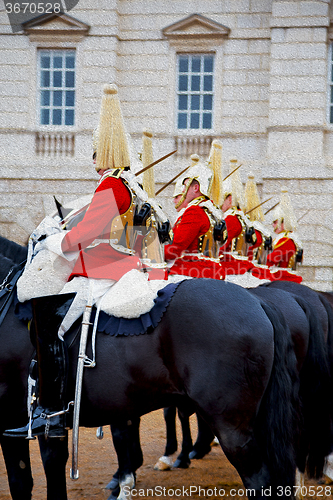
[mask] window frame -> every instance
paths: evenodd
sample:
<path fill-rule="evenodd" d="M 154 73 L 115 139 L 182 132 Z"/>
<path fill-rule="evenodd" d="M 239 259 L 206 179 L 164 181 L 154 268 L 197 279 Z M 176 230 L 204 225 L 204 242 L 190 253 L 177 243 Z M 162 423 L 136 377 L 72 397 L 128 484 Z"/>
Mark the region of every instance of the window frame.
<path fill-rule="evenodd" d="M 216 54 L 211 51 L 204 51 L 200 52 L 176 52 L 176 78 L 175 87 L 176 93 L 175 129 L 180 132 L 210 133 L 214 127 L 215 86 L 215 78 Z M 179 127 L 179 115 L 183 109 L 179 107 L 181 95 L 187 96 L 187 107 L 183 114 L 186 115 L 186 127 Z M 207 95 L 212 96 L 212 100 L 211 109 L 207 109 L 207 114 L 210 115 L 210 127 L 204 127 L 204 117 L 205 113 L 204 100 Z M 187 86 L 186 90 L 178 88 L 182 74 L 187 75 Z M 181 57 L 188 57 L 188 62 L 187 71 L 181 71 L 180 64 Z M 212 57 L 212 71 L 205 71 L 205 57 Z M 205 90 L 205 76 L 212 76 L 212 83 L 211 90 Z M 192 90 L 193 77 L 199 77 L 199 90 Z M 200 58 L 200 71 L 193 71 L 193 65 L 196 58 Z M 199 122 L 198 127 L 191 126 L 194 115 L 198 116 Z M 195 95 L 199 97 L 199 108 L 192 107 Z"/>
<path fill-rule="evenodd" d="M 37 81 L 36 90 L 37 94 L 36 105 L 36 111 L 37 127 L 46 130 L 60 130 L 75 131 L 77 120 L 77 51 L 75 47 L 37 47 Z M 49 86 L 44 86 L 45 90 L 49 90 L 50 94 L 50 100 L 49 105 L 43 105 L 42 100 L 42 95 L 43 87 L 41 84 L 42 73 L 43 69 L 41 63 L 42 53 L 50 53 L 52 62 L 50 66 L 51 79 L 54 78 L 54 74 L 56 69 L 53 65 L 54 57 L 57 53 L 61 54 L 63 64 L 61 69 L 64 74 L 62 76 L 62 86 L 54 86 L 50 80 Z M 61 109 L 61 123 L 53 124 L 52 116 L 49 116 L 49 123 L 42 123 L 42 109 L 50 109 L 50 114 L 57 109 Z M 74 106 L 66 105 L 66 89 L 71 92 L 74 92 Z M 74 54 L 74 68 L 66 68 L 66 52 L 69 54 Z M 74 86 L 66 87 L 66 74 L 69 74 L 74 72 Z M 74 117 L 72 124 L 66 124 L 66 110 L 73 110 Z M 51 101 L 55 97 L 55 93 L 60 91 L 62 94 L 62 103 L 60 106 Z"/>

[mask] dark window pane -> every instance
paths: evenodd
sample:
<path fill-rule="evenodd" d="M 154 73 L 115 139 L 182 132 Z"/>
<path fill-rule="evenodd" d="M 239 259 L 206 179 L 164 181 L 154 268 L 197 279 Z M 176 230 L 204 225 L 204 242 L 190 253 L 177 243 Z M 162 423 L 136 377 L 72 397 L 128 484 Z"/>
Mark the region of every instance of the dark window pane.
<path fill-rule="evenodd" d="M 52 124 L 55 125 L 61 125 L 62 110 L 60 109 L 53 109 L 53 119 Z"/>
<path fill-rule="evenodd" d="M 61 91 L 54 91 L 53 94 L 53 106 L 58 106 L 56 107 L 62 106 L 62 100 L 63 92 Z"/>
<path fill-rule="evenodd" d="M 49 123 L 49 109 L 42 109 L 41 112 L 41 124 L 44 125 L 48 125 Z"/>
<path fill-rule="evenodd" d="M 200 72 L 200 68 L 201 58 L 199 57 L 193 57 L 192 60 L 192 72 Z"/>
<path fill-rule="evenodd" d="M 42 71 L 41 74 L 41 87 L 49 87 L 50 85 L 50 72 L 48 71 Z"/>
<path fill-rule="evenodd" d="M 213 96 L 208 94 L 203 96 L 203 109 L 206 110 L 212 110 L 212 98 Z"/>
<path fill-rule="evenodd" d="M 75 92 L 73 91 L 66 91 L 66 106 L 74 106 L 75 102 Z"/>
<path fill-rule="evenodd" d="M 45 91 L 41 91 L 41 105 L 44 106 L 49 106 L 50 104 L 50 91 L 48 90 L 43 90 Z"/>
<path fill-rule="evenodd" d="M 186 129 L 187 127 L 187 115 L 184 113 L 179 113 L 178 116 L 178 129 Z"/>
<path fill-rule="evenodd" d="M 330 123 L 333 123 L 333 108 L 331 105 L 330 110 Z"/>
<path fill-rule="evenodd" d="M 44 68 L 50 68 L 50 56 L 43 55 L 42 57 L 41 55 L 41 67 Z"/>
<path fill-rule="evenodd" d="M 191 98 L 191 110 L 199 110 L 200 108 L 200 96 L 198 95 L 192 95 Z"/>
<path fill-rule="evenodd" d="M 191 113 L 190 126 L 190 128 L 194 129 L 198 129 L 199 127 L 199 114 L 197 113 Z"/>
<path fill-rule="evenodd" d="M 54 56 L 53 61 L 53 67 L 56 68 L 62 68 L 62 57 L 60 56 Z"/>
<path fill-rule="evenodd" d="M 203 116 L 203 128 L 206 129 L 210 129 L 212 125 L 212 115 L 209 113 L 204 113 Z"/>
<path fill-rule="evenodd" d="M 55 71 L 53 74 L 53 86 L 56 87 L 61 87 L 62 85 L 62 72 L 60 71 Z"/>
<path fill-rule="evenodd" d="M 331 101 L 329 102 L 333 103 L 333 86 L 331 86 Z"/>
<path fill-rule="evenodd" d="M 179 59 L 179 72 L 188 72 L 188 57 L 182 57 L 180 58 Z"/>
<path fill-rule="evenodd" d="M 213 57 L 209 56 L 205 56 L 204 59 L 204 72 L 209 72 L 209 73 L 213 72 Z"/>
<path fill-rule="evenodd" d="M 74 79 L 74 72 L 66 72 L 66 78 L 65 76 L 66 81 L 65 86 L 68 88 L 73 88 L 75 86 Z"/>
<path fill-rule="evenodd" d="M 65 125 L 74 125 L 74 110 L 66 110 L 65 113 Z"/>
<path fill-rule="evenodd" d="M 200 91 L 200 76 L 193 76 L 192 74 L 191 81 L 191 90 L 194 91 Z"/>
<path fill-rule="evenodd" d="M 212 91 L 212 75 L 205 75 L 204 78 L 204 91 Z"/>
<path fill-rule="evenodd" d="M 185 75 L 179 75 L 179 91 L 185 91 L 187 90 L 188 82 L 188 77 Z"/>
<path fill-rule="evenodd" d="M 188 106 L 188 96 L 186 95 L 179 95 L 178 109 L 181 110 L 187 110 Z"/>
<path fill-rule="evenodd" d="M 75 57 L 73 56 L 67 56 L 66 59 L 66 68 L 75 68 Z"/>

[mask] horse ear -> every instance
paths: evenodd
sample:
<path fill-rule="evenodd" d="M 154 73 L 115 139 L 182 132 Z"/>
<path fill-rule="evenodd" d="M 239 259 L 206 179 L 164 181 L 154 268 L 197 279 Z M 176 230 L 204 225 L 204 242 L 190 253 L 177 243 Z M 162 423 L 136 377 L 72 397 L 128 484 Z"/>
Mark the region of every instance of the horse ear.
<path fill-rule="evenodd" d="M 59 216 L 61 219 L 62 220 L 73 210 L 71 209 L 67 209 L 63 207 L 61 203 L 57 200 L 55 196 L 53 196 L 57 209 Z"/>

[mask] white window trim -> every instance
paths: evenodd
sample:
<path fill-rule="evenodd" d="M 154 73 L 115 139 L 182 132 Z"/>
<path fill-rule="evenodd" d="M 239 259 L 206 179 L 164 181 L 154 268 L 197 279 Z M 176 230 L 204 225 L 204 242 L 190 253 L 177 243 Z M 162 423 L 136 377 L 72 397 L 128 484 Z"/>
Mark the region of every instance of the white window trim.
<path fill-rule="evenodd" d="M 76 119 L 77 102 L 76 91 L 76 75 L 77 71 L 76 56 L 76 49 L 58 49 L 60 48 L 52 49 L 47 49 L 39 48 L 37 55 L 37 72 L 38 76 L 37 83 L 37 106 L 38 124 L 49 128 L 51 126 L 56 127 L 63 128 L 67 130 L 71 130 L 75 127 Z M 42 110 L 41 95 L 41 73 L 43 69 L 40 64 L 40 55 L 42 51 L 50 51 L 51 54 L 56 51 L 61 53 L 70 52 L 74 53 L 75 57 L 74 76 L 75 82 L 74 87 L 67 88 L 72 90 L 75 92 L 74 105 L 73 109 L 74 113 L 74 124 L 67 125 L 63 123 L 59 125 L 54 125 L 50 123 L 45 125 L 41 124 L 41 114 Z M 68 109 L 65 103 L 60 107 L 60 108 L 64 114 L 67 108 Z M 52 113 L 53 105 L 51 101 L 50 106 L 50 119 L 52 122 Z M 51 81 L 50 83 L 50 98 L 53 95 L 52 90 L 54 90 Z M 65 95 L 66 88 L 61 87 L 61 92 Z M 54 70 L 49 72 L 52 76 L 55 68 L 49 68 Z M 62 70 L 66 70 L 65 66 Z"/>
<path fill-rule="evenodd" d="M 78 124 L 81 123 L 81 107 L 77 104 L 83 102 L 82 73 L 79 69 L 83 67 L 83 48 L 81 42 L 89 32 L 90 27 L 86 24 L 64 13 L 62 16 L 50 15 L 41 16 L 37 19 L 30 21 L 23 26 L 24 31 L 29 38 L 31 66 L 30 73 L 31 90 L 29 98 L 30 104 L 30 128 L 36 132 L 59 133 L 77 133 L 80 129 Z M 75 125 L 40 125 L 39 120 L 38 71 L 38 51 L 47 49 L 58 50 L 75 50 L 76 55 L 75 82 Z"/>
<path fill-rule="evenodd" d="M 186 53 L 177 53 L 176 76 L 177 80 L 176 85 L 176 108 L 177 110 L 175 127 L 179 130 L 185 130 L 208 131 L 212 130 L 213 126 L 214 112 L 215 80 L 215 52 L 204 52 L 195 53 Z M 180 75 L 179 66 L 179 60 L 182 56 L 190 58 L 190 57 L 194 56 L 198 57 L 211 56 L 213 60 L 212 83 L 212 91 L 207 92 L 203 89 L 196 94 L 192 89 L 189 93 L 186 90 L 185 94 L 179 88 L 179 79 Z M 179 95 L 184 95 L 186 94 L 191 96 L 196 95 L 202 96 L 207 95 L 212 95 L 212 109 L 210 110 L 211 120 L 211 127 L 207 128 L 201 127 L 193 128 L 189 126 L 181 129 L 178 126 L 179 118 L 179 114 L 182 112 L 179 108 Z M 188 107 L 186 110 L 186 121 L 191 120 L 190 116 L 194 110 L 191 109 L 191 105 L 188 101 Z M 194 73 L 189 68 L 189 76 L 191 77 L 196 74 L 200 77 L 204 76 L 205 72 L 201 70 L 199 73 Z M 198 113 L 201 118 L 204 113 L 204 109 L 199 109 Z"/>
<path fill-rule="evenodd" d="M 221 128 L 222 73 L 223 69 L 223 47 L 225 39 L 229 36 L 230 32 L 229 28 L 199 14 L 192 14 L 186 18 L 178 21 L 164 28 L 162 32 L 169 44 L 169 88 L 170 92 L 169 97 L 169 102 L 172 103 L 172 113 L 170 113 L 169 130 L 176 136 L 198 136 L 217 135 Z M 177 124 L 177 116 L 178 108 L 176 100 L 177 90 L 177 54 L 182 53 L 214 53 L 214 90 L 213 121 L 211 129 L 178 129 Z"/>
<path fill-rule="evenodd" d="M 221 111 L 222 89 L 223 52 L 223 47 L 205 43 L 200 44 L 194 43 L 182 48 L 178 44 L 178 47 L 173 45 L 170 47 L 169 58 L 169 102 L 173 103 L 171 116 L 169 118 L 169 128 L 174 135 L 181 136 L 217 135 L 221 129 Z M 177 56 L 182 53 L 191 54 L 208 54 L 210 53 L 214 55 L 213 92 L 212 129 L 178 129 L 177 124 L 178 105 L 177 100 L 177 79 L 178 75 L 177 66 Z"/>

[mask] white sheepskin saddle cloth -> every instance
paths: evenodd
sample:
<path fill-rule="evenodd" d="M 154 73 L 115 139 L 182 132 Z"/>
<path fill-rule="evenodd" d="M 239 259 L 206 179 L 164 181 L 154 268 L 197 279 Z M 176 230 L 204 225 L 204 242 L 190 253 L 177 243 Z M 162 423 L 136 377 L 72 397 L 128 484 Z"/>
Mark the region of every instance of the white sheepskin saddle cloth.
<path fill-rule="evenodd" d="M 48 250 L 42 250 L 35 256 L 31 262 L 25 269 L 22 275 L 17 282 L 17 293 L 19 302 L 24 302 L 33 298 L 38 297 L 57 294 L 61 291 L 68 279 L 74 266 L 74 262 L 70 262 L 54 253 Z"/>
<path fill-rule="evenodd" d="M 131 319 L 132 318 L 137 318 L 143 314 L 147 313 L 154 307 L 154 300 L 157 296 L 158 291 L 165 287 L 170 283 L 175 283 L 188 278 L 184 276 L 171 277 L 167 280 L 156 280 L 148 281 L 148 274 L 134 269 L 125 274 L 119 281 L 115 283 L 97 303 L 97 307 L 106 313 L 115 317 Z"/>
<path fill-rule="evenodd" d="M 117 282 L 111 285 L 102 296 L 98 286 L 99 281 L 105 287 L 104 280 L 93 280 L 96 291 L 93 295 L 93 301 L 99 309 L 110 315 L 129 319 L 138 317 L 150 311 L 154 305 L 154 300 L 157 296 L 157 292 L 168 284 L 178 282 L 188 278 L 184 276 L 175 276 L 168 280 L 156 280 L 148 281 L 148 274 L 134 269 L 127 273 Z M 77 292 L 77 302 L 83 302 L 83 306 L 87 302 L 89 281 L 87 278 L 74 279 L 67 283 L 74 264 L 48 250 L 41 250 L 33 259 L 29 266 L 25 269 L 17 284 L 17 293 L 19 302 L 24 302 L 36 297 L 71 292 Z"/>

